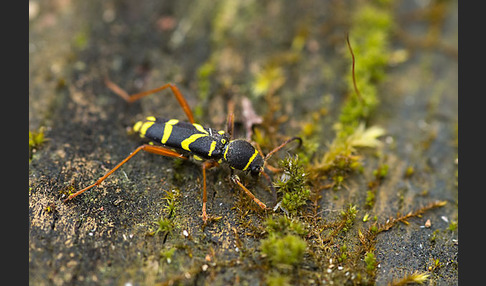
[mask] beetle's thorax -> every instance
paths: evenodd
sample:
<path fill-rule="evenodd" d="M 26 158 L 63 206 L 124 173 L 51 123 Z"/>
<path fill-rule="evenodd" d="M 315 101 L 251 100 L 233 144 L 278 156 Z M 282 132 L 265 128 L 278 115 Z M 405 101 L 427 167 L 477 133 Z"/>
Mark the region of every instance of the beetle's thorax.
<path fill-rule="evenodd" d="M 259 174 L 262 170 L 264 161 L 262 157 L 256 149 L 248 142 L 244 140 L 239 139 L 230 141 L 225 148 L 223 157 L 223 161 L 227 163 L 231 168 L 250 172 L 254 175 Z"/>

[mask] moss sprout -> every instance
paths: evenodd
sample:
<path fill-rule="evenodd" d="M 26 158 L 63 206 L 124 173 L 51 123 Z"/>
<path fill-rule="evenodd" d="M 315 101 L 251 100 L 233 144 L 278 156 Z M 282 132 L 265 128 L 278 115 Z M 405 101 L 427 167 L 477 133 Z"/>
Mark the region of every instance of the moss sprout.
<path fill-rule="evenodd" d="M 452 231 L 456 231 L 458 227 L 458 222 L 456 221 L 451 221 L 448 227 L 448 230 Z"/>
<path fill-rule="evenodd" d="M 404 176 L 405 178 L 409 178 L 412 177 L 415 172 L 415 170 L 413 166 L 408 166 L 406 170 L 405 171 Z"/>
<path fill-rule="evenodd" d="M 351 228 L 353 224 L 356 217 L 358 211 L 356 205 L 352 205 L 350 204 L 346 210 L 341 211 L 341 219 L 343 223 L 344 221 L 344 227 L 341 229 L 345 232 Z"/>
<path fill-rule="evenodd" d="M 174 228 L 174 224 L 172 220 L 168 218 L 161 217 L 156 223 L 157 223 L 158 227 L 154 234 L 155 235 L 157 235 L 159 232 L 164 233 L 171 233 Z"/>
<path fill-rule="evenodd" d="M 430 274 L 425 272 L 421 272 L 415 271 L 414 273 L 408 274 L 401 278 L 393 281 L 394 282 L 390 285 L 398 286 L 410 284 L 422 284 L 426 282 L 429 278 Z"/>
<path fill-rule="evenodd" d="M 33 153 L 46 141 L 46 139 L 44 135 L 45 133 L 45 127 L 41 127 L 36 131 L 29 131 L 29 163 L 31 159 L 32 160 Z"/>
<path fill-rule="evenodd" d="M 366 270 L 369 272 L 373 272 L 375 269 L 377 265 L 377 262 L 374 253 L 371 251 L 366 253 L 364 260 L 366 264 Z"/>
<path fill-rule="evenodd" d="M 368 188 L 366 200 L 366 207 L 371 208 L 374 206 L 376 193 L 378 188 L 384 179 L 388 174 L 389 166 L 385 164 L 383 164 L 373 171 L 374 180 L 368 183 Z"/>
<path fill-rule="evenodd" d="M 338 256 L 338 260 L 339 262 L 343 262 L 347 259 L 348 255 L 347 246 L 348 245 L 344 244 L 340 247 L 340 255 Z"/>
<path fill-rule="evenodd" d="M 380 167 L 373 171 L 373 175 L 375 176 L 376 180 L 380 180 L 384 179 L 387 176 L 389 167 L 388 165 L 384 164 L 385 165 L 381 165 Z"/>
<path fill-rule="evenodd" d="M 160 252 L 160 258 L 165 260 L 166 262 L 170 264 L 172 261 L 172 257 L 175 252 L 178 249 L 174 248 L 168 248 L 170 249 L 162 250 Z"/>

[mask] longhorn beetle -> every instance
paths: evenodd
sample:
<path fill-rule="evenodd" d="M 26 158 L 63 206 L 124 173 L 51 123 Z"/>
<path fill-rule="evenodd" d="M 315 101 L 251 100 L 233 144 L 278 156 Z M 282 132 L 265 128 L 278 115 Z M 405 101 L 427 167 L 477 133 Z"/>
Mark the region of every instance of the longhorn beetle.
<path fill-rule="evenodd" d="M 236 184 L 256 203 L 263 209 L 268 208 L 245 187 L 237 176 L 232 173 L 234 169 L 249 172 L 254 178 L 262 174 L 268 180 L 272 189 L 270 177 L 265 173 L 264 169 L 266 162 L 270 156 L 292 141 L 299 140 L 299 146 L 303 143 L 300 137 L 294 137 L 286 141 L 263 157 L 257 149 L 250 142 L 240 139 L 232 139 L 234 125 L 233 114 L 228 114 L 227 131 L 206 128 L 194 122 L 193 114 L 184 97 L 176 86 L 170 83 L 154 89 L 132 95 L 128 94 L 117 85 L 106 78 L 105 83 L 109 89 L 130 103 L 148 95 L 170 88 L 188 118 L 189 122 L 185 122 L 174 119 L 167 119 L 150 116 L 143 121 L 139 121 L 134 124 L 133 130 L 139 133 L 140 137 L 149 140 L 151 144 L 144 144 L 140 146 L 93 184 L 70 195 L 64 202 L 68 201 L 88 190 L 98 185 L 140 151 L 144 151 L 164 156 L 185 159 L 193 158 L 202 162 L 203 185 L 202 221 L 207 222 L 206 204 L 207 200 L 206 170 L 226 163 L 232 170 L 231 180 Z"/>

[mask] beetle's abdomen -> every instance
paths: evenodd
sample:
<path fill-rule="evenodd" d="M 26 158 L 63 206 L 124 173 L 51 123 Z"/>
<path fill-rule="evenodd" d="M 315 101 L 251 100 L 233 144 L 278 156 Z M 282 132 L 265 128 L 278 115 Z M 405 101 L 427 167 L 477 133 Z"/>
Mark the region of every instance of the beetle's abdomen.
<path fill-rule="evenodd" d="M 219 131 L 209 128 L 205 128 L 198 124 L 193 124 L 180 121 L 176 119 L 167 119 L 151 117 L 147 117 L 145 121 L 139 121 L 133 126 L 134 131 L 138 132 L 142 138 L 146 138 L 154 142 L 162 144 L 166 146 L 191 152 L 200 157 L 208 159 L 210 158 L 219 159 L 223 154 L 224 146 L 227 142 L 226 135 L 223 131 Z"/>

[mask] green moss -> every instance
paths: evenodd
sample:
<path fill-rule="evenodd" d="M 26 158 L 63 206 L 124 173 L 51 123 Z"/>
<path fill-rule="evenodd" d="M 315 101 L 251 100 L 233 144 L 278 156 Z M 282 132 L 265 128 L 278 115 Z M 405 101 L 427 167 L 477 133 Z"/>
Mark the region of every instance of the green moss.
<path fill-rule="evenodd" d="M 408 166 L 406 170 L 405 171 L 404 176 L 405 178 L 409 178 L 412 177 L 413 173 L 414 175 L 415 170 L 413 166 Z"/>
<path fill-rule="evenodd" d="M 163 233 L 168 234 L 172 233 L 175 227 L 175 224 L 173 219 L 176 211 L 178 207 L 178 200 L 177 200 L 180 195 L 180 190 L 172 190 L 166 192 L 164 199 L 167 203 L 163 209 L 163 213 L 159 220 L 155 221 L 157 228 L 154 232 L 150 232 L 149 235 L 156 235 L 159 233 Z"/>
<path fill-rule="evenodd" d="M 458 222 L 456 221 L 451 221 L 448 227 L 448 230 L 452 231 L 456 231 L 458 227 Z"/>
<path fill-rule="evenodd" d="M 201 118 L 203 114 L 203 107 L 202 109 L 203 104 L 207 102 L 211 91 L 211 77 L 215 72 L 216 69 L 214 57 L 211 57 L 203 64 L 199 67 L 196 73 L 198 89 L 198 105 L 195 106 L 194 111 L 194 116 L 197 118 Z"/>
<path fill-rule="evenodd" d="M 269 236 L 261 241 L 260 248 L 262 252 L 269 260 L 272 265 L 277 266 L 289 266 L 296 265 L 302 261 L 306 248 L 306 243 L 302 236 L 306 235 L 307 231 L 303 223 L 302 223 L 296 219 L 292 219 L 286 216 L 278 216 L 277 218 L 269 217 L 266 221 L 266 230 Z"/>
<path fill-rule="evenodd" d="M 370 208 L 372 208 L 374 204 L 375 200 L 375 190 L 369 190 L 367 191 L 366 202 L 366 206 Z"/>
<path fill-rule="evenodd" d="M 180 191 L 177 189 L 173 189 L 175 190 L 168 191 L 164 199 L 167 203 L 164 207 L 165 212 L 167 213 L 168 217 L 172 217 L 177 207 L 178 202 L 177 199 L 180 195 Z"/>
<path fill-rule="evenodd" d="M 350 204 L 346 210 L 341 211 L 341 220 L 343 223 L 342 231 L 346 232 L 347 231 L 351 228 L 354 223 L 356 216 L 358 211 L 356 205 L 354 205 Z"/>
<path fill-rule="evenodd" d="M 375 176 L 376 180 L 380 180 L 384 179 L 387 175 L 388 174 L 389 166 L 385 164 L 380 166 L 378 166 L 380 167 L 373 171 L 373 175 Z"/>
<path fill-rule="evenodd" d="M 78 49 L 80 50 L 84 50 L 87 46 L 89 41 L 89 33 L 88 29 L 81 29 L 74 37 L 73 46 Z"/>
<path fill-rule="evenodd" d="M 389 166 L 385 164 L 384 165 L 380 165 L 378 168 L 373 171 L 374 180 L 373 180 L 367 184 L 369 188 L 367 192 L 366 201 L 366 207 L 371 208 L 374 206 L 377 189 L 381 183 L 388 174 Z"/>
<path fill-rule="evenodd" d="M 306 242 L 298 236 L 291 234 L 280 236 L 276 234 L 271 234 L 268 238 L 261 241 L 261 250 L 263 254 L 265 254 L 273 265 L 277 265 L 281 264 L 288 265 L 295 265 L 299 264 L 302 260 L 306 249 Z"/>
<path fill-rule="evenodd" d="M 350 171 L 359 169 L 361 165 L 360 161 L 361 157 L 357 153 L 357 148 L 363 147 L 374 148 L 381 146 L 382 143 L 377 138 L 385 134 L 385 129 L 376 126 L 372 126 L 366 129 L 364 124 L 361 124 L 352 131 L 354 132 L 346 137 L 337 136 L 330 145 L 326 153 L 312 164 L 308 170 L 313 175 L 324 173 L 328 173 L 331 171 L 344 171 L 345 174 Z"/>
<path fill-rule="evenodd" d="M 389 44 L 393 20 L 391 10 L 391 5 L 371 3 L 360 5 L 353 14 L 352 19 L 352 27 L 350 31 L 350 44 L 355 57 L 355 63 L 354 74 L 350 73 L 348 80 L 348 89 L 354 95 L 348 97 L 341 111 L 337 128 L 337 137 L 344 138 L 351 135 L 358 126 L 371 115 L 378 103 L 377 90 L 377 84 L 385 78 L 385 68 L 390 57 Z M 355 91 L 354 80 L 359 91 L 359 94 Z"/>
<path fill-rule="evenodd" d="M 275 87 L 280 86 L 284 83 L 286 79 L 284 75 L 283 68 L 279 66 L 273 65 L 267 65 L 267 66 L 260 71 L 260 72 L 255 75 L 253 86 L 253 92 L 255 96 L 260 96 L 265 94 Z"/>
<path fill-rule="evenodd" d="M 299 208 L 305 205 L 310 196 L 310 191 L 307 185 L 307 175 L 299 162 L 298 157 L 290 157 L 281 161 L 280 164 L 284 171 L 282 176 L 275 184 L 279 193 L 283 194 L 281 206 L 291 214 L 296 214 Z"/>
<path fill-rule="evenodd" d="M 338 260 L 339 262 L 343 262 L 347 259 L 348 255 L 347 246 L 348 245 L 344 244 L 340 247 L 340 255 L 338 256 Z"/>
<path fill-rule="evenodd" d="M 267 285 L 272 286 L 283 286 L 292 285 L 290 282 L 290 277 L 284 274 L 280 273 L 276 271 L 271 271 L 266 277 L 266 281 Z"/>
<path fill-rule="evenodd" d="M 302 223 L 296 219 L 292 219 L 286 216 L 278 216 L 277 218 L 269 217 L 266 221 L 266 231 L 271 234 L 275 234 L 276 233 L 281 235 L 286 234 L 296 234 L 301 236 L 306 234 L 307 231 Z"/>
<path fill-rule="evenodd" d="M 172 261 L 172 257 L 175 252 L 178 249 L 174 248 L 170 248 L 166 250 L 161 250 L 160 253 L 160 258 L 165 260 L 167 263 L 171 263 Z"/>
<path fill-rule="evenodd" d="M 429 278 L 430 274 L 426 272 L 420 272 L 416 271 L 411 274 L 406 275 L 400 279 L 394 279 L 392 285 L 397 285 L 397 286 L 401 285 L 418 284 L 422 284 L 426 282 Z"/>
<path fill-rule="evenodd" d="M 45 135 L 44 137 L 45 131 L 45 127 L 41 127 L 36 131 L 29 131 L 29 163 L 32 158 L 33 154 L 46 140 Z"/>
<path fill-rule="evenodd" d="M 158 227 L 154 234 L 155 235 L 157 235 L 159 232 L 164 233 L 171 233 L 174 228 L 174 224 L 172 220 L 168 218 L 161 217 L 156 223 L 157 223 Z"/>
<path fill-rule="evenodd" d="M 375 270 L 377 263 L 374 253 L 370 251 L 371 252 L 367 252 L 364 258 L 364 260 L 366 264 L 366 269 L 368 272 L 372 272 Z"/>

